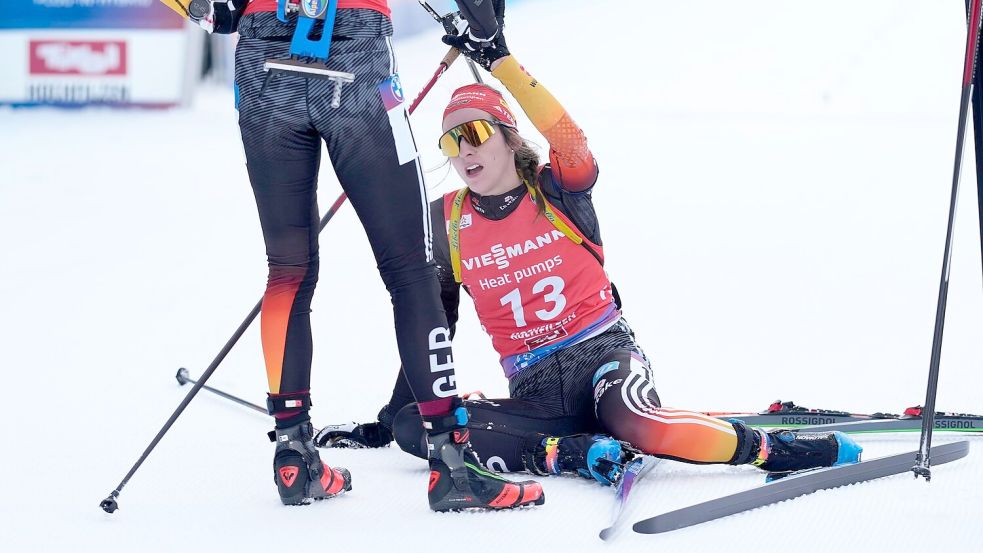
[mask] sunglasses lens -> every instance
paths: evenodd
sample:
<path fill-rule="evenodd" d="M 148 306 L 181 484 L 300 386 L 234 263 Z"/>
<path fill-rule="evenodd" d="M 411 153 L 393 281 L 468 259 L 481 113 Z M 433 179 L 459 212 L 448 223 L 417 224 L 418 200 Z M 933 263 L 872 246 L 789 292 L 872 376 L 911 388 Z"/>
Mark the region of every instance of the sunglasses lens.
<path fill-rule="evenodd" d="M 460 153 L 460 143 L 462 139 L 466 141 L 471 145 L 477 147 L 484 143 L 495 133 L 494 126 L 491 122 L 483 120 L 477 120 L 464 123 L 449 130 L 440 137 L 439 144 L 440 148 L 443 154 L 448 157 L 457 157 Z"/>
<path fill-rule="evenodd" d="M 459 137 L 454 133 L 455 129 L 452 129 L 440 137 L 439 144 L 441 151 L 446 157 L 456 157 L 460 154 L 459 143 Z"/>

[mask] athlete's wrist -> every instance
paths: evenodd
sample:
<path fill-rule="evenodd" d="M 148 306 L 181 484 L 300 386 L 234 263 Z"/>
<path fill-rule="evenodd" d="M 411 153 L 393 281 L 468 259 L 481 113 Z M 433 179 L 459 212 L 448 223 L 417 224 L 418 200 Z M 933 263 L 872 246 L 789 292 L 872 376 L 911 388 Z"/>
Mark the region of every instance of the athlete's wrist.
<path fill-rule="evenodd" d="M 504 57 L 494 60 L 490 65 L 490 71 L 493 72 L 507 59 L 512 57 L 510 56 L 504 56 Z"/>

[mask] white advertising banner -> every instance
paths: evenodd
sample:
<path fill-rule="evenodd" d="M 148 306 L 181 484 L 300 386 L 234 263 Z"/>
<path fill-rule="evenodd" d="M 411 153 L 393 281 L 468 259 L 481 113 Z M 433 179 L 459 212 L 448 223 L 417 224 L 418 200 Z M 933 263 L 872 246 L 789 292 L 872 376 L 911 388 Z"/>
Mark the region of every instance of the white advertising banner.
<path fill-rule="evenodd" d="M 0 104 L 65 104 L 114 103 L 162 106 L 181 103 L 185 86 L 188 39 L 185 30 L 133 30 L 107 29 L 103 30 L 37 30 L 0 32 L 0 50 L 5 53 L 4 79 L 0 79 Z"/>
<path fill-rule="evenodd" d="M 189 50 L 201 40 L 182 19 L 156 0 L 3 0 L 12 4 L 4 8 L 5 15 L 0 21 L 0 51 L 4 52 L 4 61 L 0 68 L 0 104 L 16 105 L 59 105 L 76 106 L 93 104 L 162 107 L 185 102 L 194 70 L 200 65 L 199 52 Z"/>

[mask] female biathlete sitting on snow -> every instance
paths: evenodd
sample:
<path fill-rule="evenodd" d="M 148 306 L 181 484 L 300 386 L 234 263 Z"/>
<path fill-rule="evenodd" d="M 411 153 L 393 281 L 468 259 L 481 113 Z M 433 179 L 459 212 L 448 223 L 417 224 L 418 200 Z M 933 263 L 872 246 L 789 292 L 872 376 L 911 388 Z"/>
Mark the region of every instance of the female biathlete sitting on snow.
<path fill-rule="evenodd" d="M 472 297 L 479 319 L 490 336 L 509 382 L 510 399 L 467 400 L 471 444 L 487 468 L 504 472 L 523 470 L 542 475 L 575 472 L 609 484 L 617 479 L 633 448 L 650 455 L 695 463 L 751 464 L 767 471 L 787 471 L 859 461 L 861 448 L 844 433 L 765 432 L 697 413 L 663 408 L 654 387 L 650 365 L 622 314 L 616 293 L 602 266 L 604 254 L 591 195 L 599 172 L 582 131 L 545 87 L 525 71 L 499 40 L 496 45 L 470 53 L 510 91 L 533 123 L 550 143 L 549 163 L 540 167 L 538 157 L 517 131 L 515 118 L 500 93 L 488 86 L 473 84 L 456 89 L 444 112 L 441 149 L 467 186 L 432 203 L 433 228 L 446 228 L 448 234 L 435 237 L 434 248 L 443 303 L 453 334 L 461 286 Z M 378 422 L 354 426 L 325 428 L 319 437 L 319 445 L 378 447 L 394 438 L 404 450 L 426 459 L 426 446 L 418 411 L 405 378 L 400 374 L 391 399 L 380 413 Z"/>

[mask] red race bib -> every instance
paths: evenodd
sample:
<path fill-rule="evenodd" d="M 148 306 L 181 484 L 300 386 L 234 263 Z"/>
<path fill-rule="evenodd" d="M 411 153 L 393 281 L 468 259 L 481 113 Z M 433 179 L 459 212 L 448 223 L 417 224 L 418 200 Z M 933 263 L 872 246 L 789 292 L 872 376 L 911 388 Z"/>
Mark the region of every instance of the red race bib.
<path fill-rule="evenodd" d="M 500 356 L 507 376 L 512 375 L 559 348 L 578 342 L 604 330 L 620 317 L 611 293 L 611 284 L 600 264 L 583 245 L 576 244 L 539 212 L 531 196 L 527 194 L 513 213 L 499 221 L 489 220 L 475 212 L 468 200 L 462 206 L 459 230 L 462 283 L 473 299 L 479 319 Z M 451 213 L 455 192 L 444 196 L 445 214 Z M 555 212 L 571 229 L 576 227 L 561 213 Z M 602 257 L 602 248 L 585 240 Z"/>

